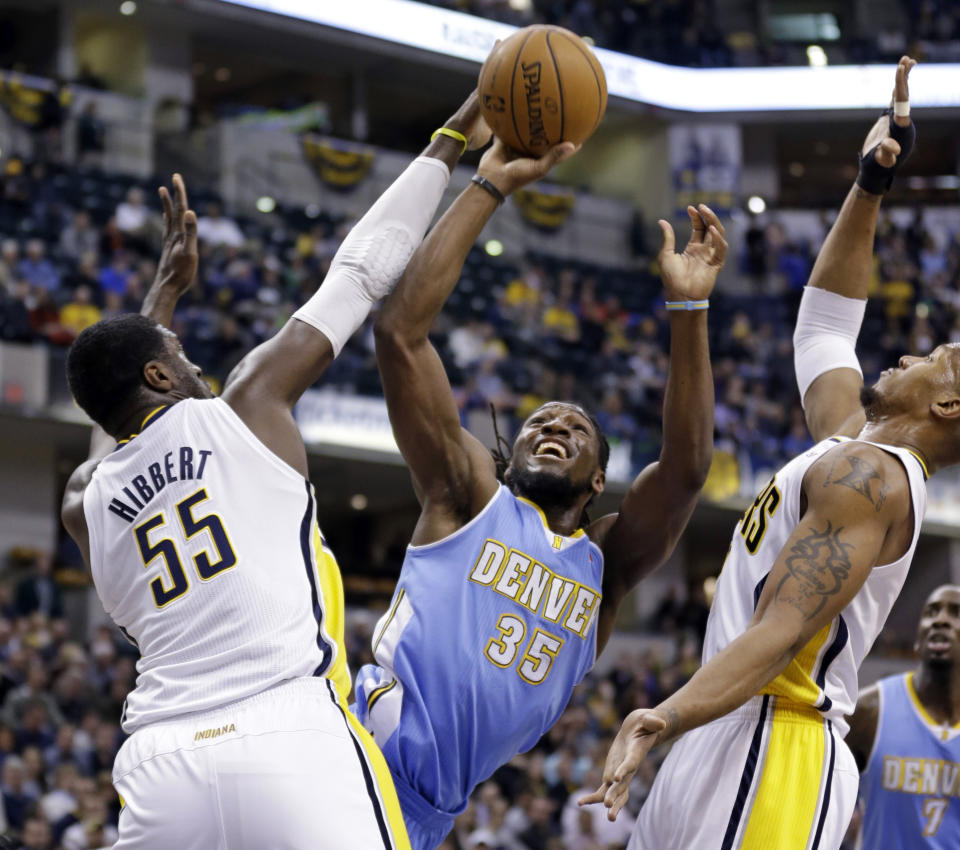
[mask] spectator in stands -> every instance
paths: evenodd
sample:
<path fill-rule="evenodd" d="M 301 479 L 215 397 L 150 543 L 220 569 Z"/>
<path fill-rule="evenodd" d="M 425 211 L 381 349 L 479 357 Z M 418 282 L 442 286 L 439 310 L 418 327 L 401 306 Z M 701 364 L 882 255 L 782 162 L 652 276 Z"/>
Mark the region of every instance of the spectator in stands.
<path fill-rule="evenodd" d="M 130 262 L 128 256 L 122 252 L 114 255 L 110 263 L 102 268 L 99 275 L 99 284 L 105 294 L 114 293 L 122 297 L 126 295 L 131 274 Z"/>
<path fill-rule="evenodd" d="M 206 215 L 198 218 L 198 237 L 201 242 L 213 247 L 222 246 L 237 248 L 242 247 L 245 241 L 242 233 L 235 221 L 222 215 L 221 208 L 218 203 L 212 202 L 208 205 Z"/>
<path fill-rule="evenodd" d="M 50 827 L 47 821 L 40 817 L 33 816 L 25 819 L 19 850 L 53 850 L 54 846 Z"/>
<path fill-rule="evenodd" d="M 17 273 L 19 278 L 29 283 L 33 288 L 50 292 L 56 290 L 59 286 L 59 276 L 51 262 L 45 258 L 45 243 L 39 239 L 32 239 L 27 242 L 26 255 L 18 264 Z"/>
<path fill-rule="evenodd" d="M 74 339 L 73 334 L 61 324 L 59 310 L 51 293 L 47 290 L 39 290 L 30 296 L 26 303 L 31 305 L 29 311 L 30 324 L 34 335 L 38 338 L 43 339 L 52 345 L 57 346 L 69 345 Z"/>
<path fill-rule="evenodd" d="M 15 608 L 18 616 L 26 617 L 38 611 L 47 617 L 62 617 L 63 611 L 60 589 L 53 577 L 53 560 L 48 552 L 39 552 L 36 557 L 32 574 L 19 582 L 16 591 Z"/>
<path fill-rule="evenodd" d="M 33 339 L 33 332 L 30 322 L 29 312 L 23 299 L 17 297 L 0 285 L 0 341 L 28 343 Z"/>
<path fill-rule="evenodd" d="M 18 271 L 20 259 L 18 242 L 14 239 L 4 239 L 0 245 L 0 289 L 12 292 L 18 279 Z"/>
<path fill-rule="evenodd" d="M 91 99 L 85 105 L 77 121 L 76 134 L 78 166 L 89 168 L 103 168 L 103 158 L 106 147 L 106 126 L 99 116 L 96 101 Z"/>
<path fill-rule="evenodd" d="M 97 252 L 99 244 L 100 234 L 92 225 L 89 213 L 81 210 L 75 213 L 71 222 L 61 233 L 59 244 L 59 252 L 64 258 L 75 261 L 89 252 Z"/>
<path fill-rule="evenodd" d="M 135 186 L 129 189 L 124 201 L 117 205 L 114 217 L 117 229 L 124 236 L 124 243 L 140 252 L 150 252 L 159 242 L 162 227 L 158 216 L 146 205 L 143 190 Z"/>
<path fill-rule="evenodd" d="M 73 299 L 62 307 L 60 313 L 60 320 L 62 325 L 76 336 L 83 330 L 99 321 L 101 317 L 101 311 L 92 301 L 92 292 L 89 286 L 81 285 L 75 289 Z"/>
<path fill-rule="evenodd" d="M 31 809 L 37 802 L 36 798 L 28 794 L 24 788 L 25 773 L 22 759 L 12 754 L 4 760 L 2 771 L 2 798 L 6 823 L 15 830 L 21 830 Z"/>
<path fill-rule="evenodd" d="M 67 762 L 57 765 L 53 772 L 53 786 L 42 798 L 40 802 L 40 811 L 48 824 L 55 824 L 76 810 L 78 803 L 75 794 L 79 773 L 75 764 L 71 762 Z"/>

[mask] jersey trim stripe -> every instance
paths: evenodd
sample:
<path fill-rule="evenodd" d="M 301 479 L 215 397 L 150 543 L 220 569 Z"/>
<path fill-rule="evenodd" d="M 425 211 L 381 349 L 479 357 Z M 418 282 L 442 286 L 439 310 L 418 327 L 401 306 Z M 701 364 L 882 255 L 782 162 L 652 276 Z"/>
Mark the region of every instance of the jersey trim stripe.
<path fill-rule="evenodd" d="M 149 412 L 142 422 L 139 431 L 131 434 L 127 437 L 117 441 L 117 445 L 114 451 L 127 444 L 145 430 L 148 425 L 153 423 L 164 414 L 170 410 L 171 405 L 162 405 Z"/>
<path fill-rule="evenodd" d="M 317 645 L 322 654 L 322 661 L 314 671 L 313 676 L 321 676 L 326 672 L 333 654 L 332 649 L 323 636 L 323 621 L 324 613 L 320 603 L 315 572 L 316 567 L 312 559 L 311 546 L 311 535 L 314 519 L 314 501 L 310 481 L 304 481 L 307 495 L 307 507 L 301 524 L 300 541 L 306 571 L 311 590 L 311 597 L 313 613 L 317 623 Z"/>
<path fill-rule="evenodd" d="M 769 572 L 763 576 L 757 584 L 754 590 L 754 612 L 756 610 L 766 582 L 769 576 Z"/>
<path fill-rule="evenodd" d="M 767 746 L 760 757 L 756 792 L 746 814 L 742 840 L 738 846 L 743 850 L 768 850 L 772 848 L 805 847 L 814 831 L 826 758 L 825 723 L 810 707 L 794 707 L 777 700 L 771 706 Z"/>
<path fill-rule="evenodd" d="M 904 449 L 917 460 L 922 470 L 924 481 L 928 480 L 929 476 L 927 465 L 919 454 L 909 448 L 903 447 Z"/>
<path fill-rule="evenodd" d="M 535 509 L 545 529 L 555 536 L 563 539 L 565 535 L 559 535 L 550 528 L 549 523 L 544 512 L 541 507 L 534 502 L 522 496 L 516 496 L 517 500 L 530 507 Z M 577 528 L 569 537 L 569 539 L 578 539 L 585 536 L 585 532 L 583 528 Z"/>
<path fill-rule="evenodd" d="M 312 533 L 315 566 L 318 583 L 318 592 L 324 620 L 321 626 L 325 640 L 331 647 L 332 655 L 326 674 L 341 694 L 348 695 L 351 688 L 350 675 L 347 665 L 345 642 L 344 594 L 340 570 L 332 551 L 328 548 L 315 520 Z"/>
<path fill-rule="evenodd" d="M 824 692 L 822 703 L 818 708 L 821 712 L 828 712 L 832 707 L 832 700 L 825 694 L 825 682 L 828 669 L 831 663 L 837 658 L 844 648 L 849 638 L 849 630 L 841 613 L 838 617 L 837 632 L 834 639 L 822 657 L 820 668 L 815 680 L 818 687 Z"/>
<path fill-rule="evenodd" d="M 764 694 L 759 719 L 753 737 L 739 785 L 736 799 L 720 850 L 731 850 L 737 833 L 752 783 L 758 760 L 770 697 Z"/>
<path fill-rule="evenodd" d="M 394 617 L 405 594 L 405 590 L 400 588 L 389 614 L 373 644 L 372 651 L 375 657 L 381 641 Z"/>
<path fill-rule="evenodd" d="M 835 758 L 835 743 L 833 733 L 832 723 L 828 719 L 827 722 L 826 736 L 829 741 L 830 752 L 828 766 L 824 786 L 823 800 L 817 828 L 811 850 L 818 850 L 823 832 L 832 791 L 832 780 Z"/>
<path fill-rule="evenodd" d="M 344 708 L 337 696 L 331 683 L 327 679 L 327 686 L 332 700 L 341 713 L 361 765 L 367 792 L 373 807 L 385 850 L 410 850 L 408 841 L 394 842 L 394 836 L 406 838 L 406 833 L 391 776 L 380 751 L 374 747 L 373 751 L 363 746 L 358 738 L 359 733 L 369 737 L 350 712 Z M 393 792 L 392 804 L 395 809 L 392 817 L 385 813 L 378 789 L 383 790 L 385 781 L 389 790 Z M 381 762 L 379 771 L 376 764 L 371 768 L 368 758 L 375 753 Z M 376 781 L 373 772 L 378 776 Z M 387 822 L 389 816 L 390 827 Z"/>
<path fill-rule="evenodd" d="M 394 688 L 395 688 L 398 683 L 398 679 L 392 679 L 389 683 L 380 686 L 372 691 L 367 699 L 367 710 L 370 711 L 379 699 Z"/>

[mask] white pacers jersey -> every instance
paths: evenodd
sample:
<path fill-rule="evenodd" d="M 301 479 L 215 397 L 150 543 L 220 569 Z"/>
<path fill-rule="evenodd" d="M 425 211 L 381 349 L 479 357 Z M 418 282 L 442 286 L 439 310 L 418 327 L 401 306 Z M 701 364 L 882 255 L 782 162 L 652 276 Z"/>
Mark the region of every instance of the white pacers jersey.
<path fill-rule="evenodd" d="M 153 412 L 140 432 L 101 461 L 84 494 L 84 511 L 89 532 L 91 568 L 95 586 L 108 614 L 141 651 L 136 686 L 127 698 L 122 725 L 129 734 L 142 725 L 235 702 L 295 677 L 327 676 L 345 698 L 350 689 L 343 645 L 343 590 L 338 565 L 321 536 L 316 519 L 312 485 L 259 441 L 225 401 L 188 399 Z"/>
<path fill-rule="evenodd" d="M 814 636 L 781 674 L 760 693 L 782 697 L 777 704 L 793 703 L 817 708 L 845 736 L 849 727 L 843 717 L 852 713 L 858 694 L 857 671 L 882 628 L 906 578 L 918 538 L 926 506 L 926 470 L 918 457 L 908 450 L 885 445 L 873 444 L 899 458 L 908 475 L 914 514 L 913 540 L 906 554 L 894 563 L 874 567 L 858 593 L 842 612 Z M 823 441 L 785 465 L 763 489 L 738 523 L 716 590 L 708 622 L 703 653 L 704 664 L 745 631 L 751 621 L 765 583 L 778 555 L 800 521 L 801 492 L 804 475 L 813 462 L 848 438 L 833 437 Z M 825 534 L 823 546 L 830 545 Z"/>

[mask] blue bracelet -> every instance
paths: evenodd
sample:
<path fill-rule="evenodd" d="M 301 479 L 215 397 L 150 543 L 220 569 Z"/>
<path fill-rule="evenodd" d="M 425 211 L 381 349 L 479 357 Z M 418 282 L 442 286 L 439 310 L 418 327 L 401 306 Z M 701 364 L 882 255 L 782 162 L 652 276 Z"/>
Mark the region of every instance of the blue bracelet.
<path fill-rule="evenodd" d="M 677 302 L 665 301 L 665 307 L 667 311 L 683 311 L 706 310 L 709 306 L 709 299 L 704 299 L 695 301 L 675 301 Z"/>

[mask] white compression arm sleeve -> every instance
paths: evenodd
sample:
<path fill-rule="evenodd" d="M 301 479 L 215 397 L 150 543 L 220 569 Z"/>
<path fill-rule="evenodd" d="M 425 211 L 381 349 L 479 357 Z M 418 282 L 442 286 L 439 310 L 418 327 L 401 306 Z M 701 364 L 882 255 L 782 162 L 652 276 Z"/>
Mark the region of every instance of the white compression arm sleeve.
<path fill-rule="evenodd" d="M 863 375 L 855 351 L 855 347 L 865 312 L 866 301 L 842 296 L 824 289 L 806 286 L 804 289 L 793 338 L 795 371 L 802 402 L 812 382 L 823 373 L 839 368 L 850 368 Z"/>
<path fill-rule="evenodd" d="M 391 292 L 398 282 L 433 218 L 450 178 L 450 172 L 442 161 L 421 155 L 403 172 L 352 229 L 338 250 L 321 287 L 293 316 L 321 331 L 330 340 L 336 357 L 353 333 L 362 325 L 374 303 Z"/>

